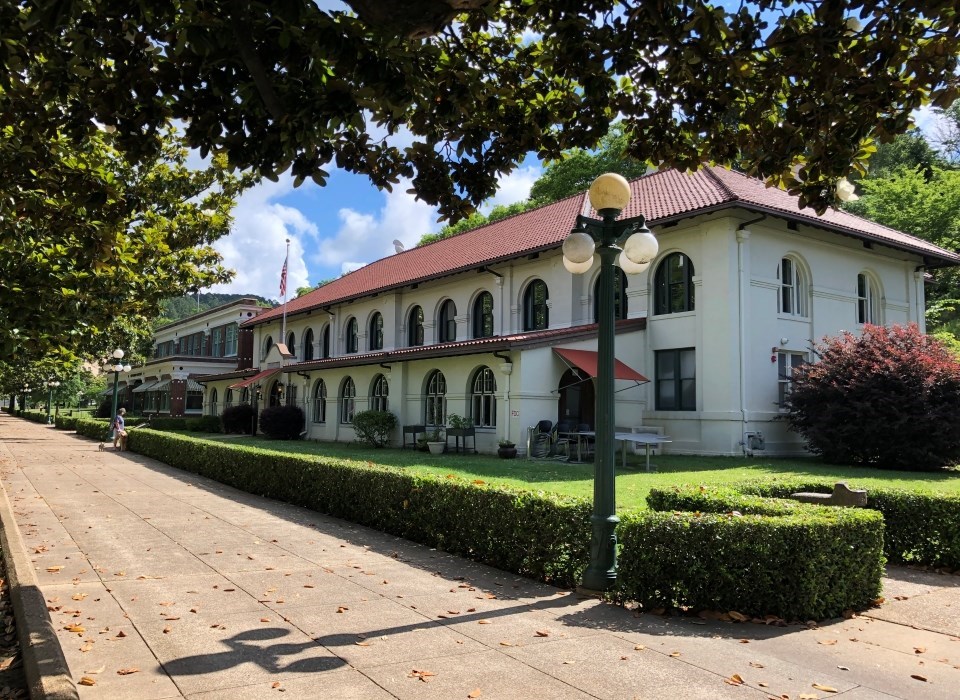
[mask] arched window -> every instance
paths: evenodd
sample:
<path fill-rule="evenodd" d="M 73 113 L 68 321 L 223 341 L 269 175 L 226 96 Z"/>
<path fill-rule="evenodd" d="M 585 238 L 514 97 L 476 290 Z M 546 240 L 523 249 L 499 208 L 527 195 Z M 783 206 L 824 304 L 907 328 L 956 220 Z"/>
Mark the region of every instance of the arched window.
<path fill-rule="evenodd" d="M 303 344 L 303 354 L 302 352 L 303 361 L 310 361 L 314 359 L 314 334 L 312 329 L 308 329 L 304 335 Z"/>
<path fill-rule="evenodd" d="M 781 292 L 779 298 L 779 313 L 793 316 L 804 317 L 808 316 L 807 306 L 808 284 L 802 267 L 792 258 L 786 257 L 781 260 L 778 274 L 781 284 Z"/>
<path fill-rule="evenodd" d="M 438 342 L 442 343 L 447 342 L 452 342 L 456 340 L 456 308 L 454 302 L 449 299 L 442 304 L 438 317 Z"/>
<path fill-rule="evenodd" d="M 882 323 L 881 312 L 881 298 L 879 286 L 871 276 L 865 273 L 860 273 L 857 277 L 857 323 L 878 325 Z"/>
<path fill-rule="evenodd" d="M 273 345 L 273 341 L 272 336 L 267 336 L 263 343 L 263 358 L 265 359 Z"/>
<path fill-rule="evenodd" d="M 316 383 L 313 395 L 313 423 L 325 423 L 326 415 L 326 404 L 327 392 L 325 382 L 321 379 Z"/>
<path fill-rule="evenodd" d="M 355 402 L 356 390 L 354 382 L 349 376 L 343 382 L 341 393 L 340 410 L 340 422 L 344 424 L 351 424 L 355 413 Z"/>
<path fill-rule="evenodd" d="M 381 313 L 377 312 L 373 316 L 370 321 L 369 336 L 369 348 L 371 351 L 376 350 L 381 350 L 384 344 L 383 339 L 383 317 Z"/>
<path fill-rule="evenodd" d="M 695 307 L 695 298 L 693 281 L 694 271 L 692 263 L 688 257 L 681 253 L 672 253 L 661 262 L 657 269 L 655 277 L 655 314 L 659 315 L 692 311 Z"/>
<path fill-rule="evenodd" d="M 232 406 L 234 398 L 233 390 L 228 388 L 226 391 L 225 395 L 224 408 Z"/>
<path fill-rule="evenodd" d="M 209 406 L 209 414 L 213 416 L 218 416 L 218 392 L 216 388 L 211 390 Z"/>
<path fill-rule="evenodd" d="M 548 290 L 546 283 L 539 279 L 533 281 L 526 289 L 523 300 L 523 327 L 525 331 L 546 329 L 549 327 Z"/>
<path fill-rule="evenodd" d="M 492 337 L 494 333 L 493 302 L 493 296 L 488 292 L 483 292 L 477 298 L 474 303 L 472 319 L 473 321 L 473 338 L 479 338 Z"/>
<path fill-rule="evenodd" d="M 488 367 L 483 367 L 475 374 L 472 386 L 471 400 L 472 406 L 472 419 L 475 427 L 496 427 L 496 382 L 492 370 Z"/>
<path fill-rule="evenodd" d="M 374 379 L 372 386 L 370 397 L 370 409 L 377 411 L 388 411 L 388 404 L 389 388 L 387 378 L 382 374 L 378 374 Z"/>
<path fill-rule="evenodd" d="M 347 354 L 358 353 L 358 324 L 355 317 L 351 317 L 347 322 L 345 334 L 345 351 Z"/>
<path fill-rule="evenodd" d="M 289 352 L 295 355 L 296 354 L 295 335 L 291 330 L 287 337 L 287 341 L 286 345 Z"/>
<path fill-rule="evenodd" d="M 428 378 L 427 386 L 424 404 L 425 406 L 425 424 L 431 426 L 441 426 L 445 424 L 446 418 L 446 402 L 445 398 L 446 390 L 446 384 L 444 375 L 439 371 L 434 371 Z"/>
<path fill-rule="evenodd" d="M 614 280 L 614 320 L 627 319 L 627 302 L 626 298 L 627 280 L 626 274 L 618 267 L 616 266 Z M 599 321 L 599 275 L 594 287 L 594 322 Z"/>
<path fill-rule="evenodd" d="M 410 311 L 408 322 L 408 345 L 412 347 L 415 346 L 422 346 L 424 343 L 424 317 L 422 307 L 416 306 Z"/>
<path fill-rule="evenodd" d="M 331 327 L 328 323 L 323 330 L 321 354 L 322 359 L 326 359 L 330 357 L 330 341 Z"/>

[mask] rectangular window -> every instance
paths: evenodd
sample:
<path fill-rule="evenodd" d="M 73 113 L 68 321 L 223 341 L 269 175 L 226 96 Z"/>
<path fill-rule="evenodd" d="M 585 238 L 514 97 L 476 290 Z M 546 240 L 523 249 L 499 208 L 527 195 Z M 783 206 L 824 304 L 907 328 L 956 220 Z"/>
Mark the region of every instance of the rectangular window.
<path fill-rule="evenodd" d="M 185 411 L 198 412 L 202 412 L 203 404 L 203 392 L 195 391 L 188 391 L 186 396 Z"/>
<path fill-rule="evenodd" d="M 787 408 L 786 402 L 792 388 L 793 378 L 794 371 L 807 362 L 805 353 L 782 352 L 778 352 L 778 405 L 782 410 Z"/>
<path fill-rule="evenodd" d="M 656 391 L 655 402 L 656 410 L 696 411 L 696 367 L 695 348 L 656 351 Z"/>
<path fill-rule="evenodd" d="M 791 260 L 786 258 L 782 260 L 781 267 L 781 312 L 785 314 L 794 314 L 794 293 L 795 289 L 794 285 L 793 264 Z"/>
<path fill-rule="evenodd" d="M 223 357 L 224 353 L 224 329 L 221 327 L 217 327 L 212 330 L 212 350 L 211 355 L 214 357 Z"/>
<path fill-rule="evenodd" d="M 237 353 L 237 324 L 231 324 L 226 327 L 225 339 L 224 356 L 235 356 Z"/>

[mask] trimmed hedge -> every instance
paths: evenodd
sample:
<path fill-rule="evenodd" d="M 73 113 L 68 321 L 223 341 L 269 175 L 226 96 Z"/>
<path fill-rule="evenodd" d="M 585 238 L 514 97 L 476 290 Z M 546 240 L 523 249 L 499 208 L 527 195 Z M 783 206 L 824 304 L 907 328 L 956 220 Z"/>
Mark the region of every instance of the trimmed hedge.
<path fill-rule="evenodd" d="M 62 430 L 76 430 L 76 423 L 78 416 L 76 415 L 71 415 L 61 414 L 55 418 L 55 428 Z"/>
<path fill-rule="evenodd" d="M 621 544 L 620 566 L 616 594 L 619 600 L 639 602 L 645 609 L 678 607 L 738 612 L 752 616 L 773 615 L 789 620 L 821 619 L 840 616 L 847 609 L 865 609 L 880 595 L 883 569 L 883 516 L 866 509 L 832 508 L 760 498 L 722 489 L 685 488 L 674 490 L 652 490 L 648 502 L 655 510 L 624 515 L 618 530 Z"/>
<path fill-rule="evenodd" d="M 918 493 L 901 489 L 868 487 L 868 507 L 883 514 L 885 522 L 885 554 L 889 561 L 955 569 L 960 569 L 960 495 Z M 795 492 L 808 491 L 832 492 L 834 481 L 791 479 L 768 479 L 761 481 L 749 481 L 734 485 L 740 492 L 762 496 L 786 497 Z M 854 483 L 850 488 L 858 488 Z"/>
<path fill-rule="evenodd" d="M 217 480 L 241 490 L 313 509 L 533 578 L 566 586 L 575 585 L 589 557 L 591 503 L 583 499 L 546 493 L 509 489 L 431 475 L 415 474 L 400 469 L 332 459 L 294 455 L 236 445 L 226 445 L 145 429 L 131 432 L 128 444 L 132 450 L 170 465 Z"/>

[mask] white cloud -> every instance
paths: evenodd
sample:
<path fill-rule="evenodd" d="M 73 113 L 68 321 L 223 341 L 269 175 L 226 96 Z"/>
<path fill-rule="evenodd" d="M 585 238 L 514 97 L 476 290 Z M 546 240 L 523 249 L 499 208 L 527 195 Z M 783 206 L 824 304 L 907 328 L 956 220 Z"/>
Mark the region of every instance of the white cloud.
<path fill-rule="evenodd" d="M 344 272 L 394 253 L 393 239 L 398 239 L 408 248 L 413 247 L 423 234 L 437 230 L 436 210 L 405 192 L 409 185 L 403 182 L 391 192 L 383 192 L 384 203 L 379 212 L 372 214 L 364 213 L 344 207 L 338 211 L 340 224 L 338 230 L 329 237 L 324 231 L 319 242 L 317 256 L 310 261 L 324 267 L 339 269 Z"/>
<path fill-rule="evenodd" d="M 498 182 L 498 190 L 495 196 L 485 202 L 479 209 L 484 213 L 488 213 L 496 205 L 508 205 L 528 198 L 532 186 L 542 173 L 541 167 L 537 165 L 518 168 Z"/>
<path fill-rule="evenodd" d="M 240 198 L 234 212 L 234 227 L 229 235 L 216 242 L 215 247 L 224 257 L 224 265 L 237 271 L 233 281 L 228 284 L 217 286 L 211 291 L 256 294 L 272 299 L 280 299 L 279 291 L 281 271 L 286 253 L 286 239 L 290 238 L 290 251 L 287 280 L 288 298 L 295 297 L 297 287 L 309 285 L 309 280 L 302 239 L 307 237 L 314 238 L 318 235 L 317 227 L 300 210 L 274 202 L 292 189 L 291 178 L 283 178 L 279 183 L 265 182 L 245 192 Z"/>

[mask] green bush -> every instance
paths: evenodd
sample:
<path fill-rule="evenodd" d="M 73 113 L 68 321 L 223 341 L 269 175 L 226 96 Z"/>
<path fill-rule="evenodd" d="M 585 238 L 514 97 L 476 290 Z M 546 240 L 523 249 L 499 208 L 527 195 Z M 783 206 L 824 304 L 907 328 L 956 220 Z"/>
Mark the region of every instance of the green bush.
<path fill-rule="evenodd" d="M 771 614 L 790 620 L 822 619 L 841 615 L 847 609 L 864 609 L 880 595 L 883 566 L 883 517 L 878 513 L 864 509 L 824 507 L 741 495 L 730 491 L 691 487 L 674 490 L 652 490 L 650 507 L 664 509 L 627 514 L 620 523 L 621 560 L 616 595 L 620 600 L 640 602 L 645 608 L 680 607 L 738 612 L 753 616 Z"/>
<path fill-rule="evenodd" d="M 77 416 L 75 415 L 60 414 L 55 420 L 55 428 L 63 430 L 76 430 L 76 424 Z"/>
<path fill-rule="evenodd" d="M 221 422 L 222 432 L 228 434 L 249 434 L 254 420 L 254 410 L 250 404 L 243 403 L 233 406 L 226 407 L 223 411 L 221 417 Z"/>
<path fill-rule="evenodd" d="M 280 405 L 266 408 L 261 411 L 259 418 L 259 426 L 262 433 L 270 439 L 292 440 L 300 439 L 305 426 L 305 418 L 303 410 L 297 406 L 287 405 Z"/>
<path fill-rule="evenodd" d="M 587 561 L 590 538 L 590 503 L 580 498 L 495 487 L 432 475 L 415 474 L 395 468 L 325 458 L 300 456 L 236 445 L 227 445 L 145 429 L 131 432 L 129 444 L 133 451 L 252 493 L 303 506 L 527 576 L 562 585 L 574 585 Z"/>
<path fill-rule="evenodd" d="M 393 413 L 386 411 L 365 410 L 355 413 L 353 420 L 353 426 L 358 441 L 365 443 L 372 447 L 378 448 L 383 447 L 389 443 L 391 435 L 397 424 L 397 418 Z"/>
<path fill-rule="evenodd" d="M 167 431 L 182 431 L 187 430 L 187 419 L 180 417 L 155 417 L 150 419 L 150 427 L 156 430 Z"/>
<path fill-rule="evenodd" d="M 192 432 L 209 433 L 222 433 L 220 416 L 204 415 L 194 418 L 188 419 L 187 430 Z"/>
<path fill-rule="evenodd" d="M 892 562 L 960 569 L 960 495 L 918 493 L 898 488 L 868 488 L 868 508 L 881 512 L 885 521 L 885 556 Z M 807 491 L 831 492 L 834 484 L 830 481 L 792 478 L 742 482 L 733 486 L 744 493 L 776 497 L 787 497 L 793 493 Z"/>

